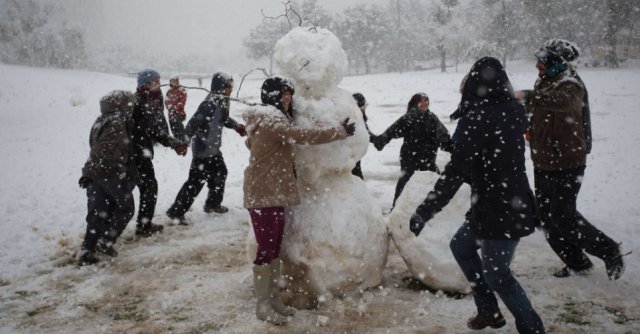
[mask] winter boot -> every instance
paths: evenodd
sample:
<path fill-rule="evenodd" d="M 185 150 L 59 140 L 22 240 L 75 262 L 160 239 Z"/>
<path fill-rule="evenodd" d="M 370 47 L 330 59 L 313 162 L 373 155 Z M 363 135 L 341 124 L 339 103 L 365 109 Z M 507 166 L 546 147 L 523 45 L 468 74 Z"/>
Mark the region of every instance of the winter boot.
<path fill-rule="evenodd" d="M 159 225 L 149 222 L 143 225 L 139 224 L 136 228 L 135 234 L 140 237 L 151 237 L 153 234 L 162 232 L 164 228 L 162 225 Z"/>
<path fill-rule="evenodd" d="M 177 222 L 178 225 L 187 226 L 188 226 L 188 223 L 184 215 L 178 216 L 172 214 L 171 211 L 167 211 L 166 215 L 167 215 L 168 219 L 169 217 L 173 222 Z"/>
<path fill-rule="evenodd" d="M 77 257 L 78 262 L 77 265 L 79 266 L 83 266 L 92 265 L 98 262 L 99 262 L 99 260 L 96 255 L 94 251 L 90 251 L 85 249 L 81 249 Z"/>
<path fill-rule="evenodd" d="M 579 265 L 570 267 L 566 266 L 553 274 L 554 277 L 563 278 L 578 275 L 583 275 L 589 273 L 593 267 L 593 264 L 589 258 L 583 253 L 582 258 Z"/>
<path fill-rule="evenodd" d="M 254 265 L 253 270 L 255 295 L 257 300 L 256 307 L 256 314 L 257 318 L 275 325 L 283 325 L 287 323 L 288 319 L 284 316 L 274 310 L 271 304 L 272 295 L 270 274 L 271 270 L 270 265 Z"/>
<path fill-rule="evenodd" d="M 204 211 L 207 213 L 215 212 L 216 213 L 222 214 L 228 212 L 229 209 L 226 207 L 222 205 L 214 206 L 206 206 L 205 204 L 204 209 Z"/>
<path fill-rule="evenodd" d="M 479 314 L 474 317 L 469 319 L 467 323 L 468 328 L 475 330 L 479 330 L 483 329 L 487 327 L 496 328 L 500 328 L 506 325 L 506 321 L 501 313 L 490 315 L 481 315 Z"/>
<path fill-rule="evenodd" d="M 116 257 L 118 256 L 118 252 L 113 248 L 113 242 L 108 241 L 104 238 L 100 238 L 97 243 L 96 246 L 96 251 L 108 256 L 112 257 Z"/>
<path fill-rule="evenodd" d="M 621 277 L 625 270 L 625 266 L 620 249 L 619 243 L 616 248 L 612 253 L 614 253 L 608 256 L 603 259 L 604 261 L 607 274 L 610 280 L 616 280 Z"/>
<path fill-rule="evenodd" d="M 279 259 L 274 259 L 268 266 L 271 267 L 270 273 L 271 273 L 270 277 L 271 301 L 271 305 L 275 311 L 283 315 L 288 316 L 293 316 L 295 313 L 295 309 L 292 307 L 286 305 L 280 300 L 279 295 L 279 291 L 280 289 L 278 283 L 281 276 L 280 272 L 281 264 Z"/>

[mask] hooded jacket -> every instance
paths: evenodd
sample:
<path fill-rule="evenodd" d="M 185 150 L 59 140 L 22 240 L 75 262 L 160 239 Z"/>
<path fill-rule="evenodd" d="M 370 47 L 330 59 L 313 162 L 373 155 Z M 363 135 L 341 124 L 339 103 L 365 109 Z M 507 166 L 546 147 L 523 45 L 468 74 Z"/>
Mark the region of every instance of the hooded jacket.
<path fill-rule="evenodd" d="M 135 178 L 136 172 L 135 164 L 133 164 L 133 154 L 131 142 L 131 130 L 132 124 L 130 119 L 134 102 L 134 97 L 132 93 L 121 91 L 115 91 L 101 99 L 100 104 L 101 115 L 96 120 L 91 129 L 89 142 L 91 149 L 89 157 L 82 170 L 83 176 L 93 179 L 105 179 L 117 177 L 124 178 Z"/>
<path fill-rule="evenodd" d="M 244 207 L 251 209 L 273 207 L 285 207 L 299 204 L 300 200 L 295 173 L 294 144 L 323 144 L 348 137 L 344 127 L 328 128 L 304 129 L 293 126 L 291 121 L 284 113 L 272 106 L 256 106 L 248 109 L 243 115 L 247 125 L 247 137 L 246 144 L 250 151 L 249 163 L 244 173 Z"/>
<path fill-rule="evenodd" d="M 509 80 L 503 67 L 497 59 L 487 57 L 479 60 L 473 65 L 463 91 L 461 105 L 465 109 L 453 136 L 454 146 L 450 160 L 440 178 L 416 212 L 426 220 L 430 219 L 446 205 L 465 180 L 470 183 L 472 193 L 470 222 L 476 233 L 483 239 L 518 239 L 534 232 L 537 219 L 533 193 L 529 185 L 525 167 L 525 150 L 524 133 L 527 127 L 527 119 L 522 106 L 515 101 Z"/>
<path fill-rule="evenodd" d="M 527 112 L 531 114 L 530 125 L 530 143 L 532 160 L 535 168 L 550 171 L 558 171 L 586 166 L 586 156 L 590 148 L 590 124 L 588 106 L 585 114 L 585 100 L 586 90 L 579 77 L 572 75 L 572 70 L 568 69 L 553 77 L 546 76 L 537 79 L 534 89 L 529 95 L 526 107 Z"/>

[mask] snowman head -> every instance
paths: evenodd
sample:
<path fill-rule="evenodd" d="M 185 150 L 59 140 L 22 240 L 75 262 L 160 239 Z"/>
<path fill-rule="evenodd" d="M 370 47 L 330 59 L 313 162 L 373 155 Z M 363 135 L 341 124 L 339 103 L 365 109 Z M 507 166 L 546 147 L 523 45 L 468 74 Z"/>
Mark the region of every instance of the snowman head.
<path fill-rule="evenodd" d="M 348 68 L 347 56 L 338 38 L 328 30 L 321 28 L 308 28 L 298 27 L 293 29 L 277 42 L 274 49 L 274 60 L 279 73 L 292 79 L 296 84 L 298 94 L 308 98 L 312 97 L 319 98 L 324 96 L 330 90 L 338 85 L 342 80 Z"/>

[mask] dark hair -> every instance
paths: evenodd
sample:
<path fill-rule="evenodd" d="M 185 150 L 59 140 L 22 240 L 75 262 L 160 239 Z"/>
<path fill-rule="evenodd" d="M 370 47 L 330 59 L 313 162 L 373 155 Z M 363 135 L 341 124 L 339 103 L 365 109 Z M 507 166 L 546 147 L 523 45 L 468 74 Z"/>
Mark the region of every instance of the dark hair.
<path fill-rule="evenodd" d="M 423 99 L 425 99 L 429 102 L 429 98 L 426 93 L 421 93 L 421 92 L 413 95 L 409 102 L 407 106 L 407 110 L 406 111 L 408 112 L 412 109 L 417 107 L 418 103 Z"/>
<path fill-rule="evenodd" d="M 282 96 L 283 91 L 289 91 L 292 95 L 295 94 L 295 90 L 293 84 L 288 80 L 277 76 L 266 79 L 263 83 L 261 90 L 261 100 L 263 104 L 271 105 L 284 112 L 283 107 L 281 102 Z M 289 108 L 288 112 L 290 117 L 292 115 L 293 103 L 292 103 Z"/>

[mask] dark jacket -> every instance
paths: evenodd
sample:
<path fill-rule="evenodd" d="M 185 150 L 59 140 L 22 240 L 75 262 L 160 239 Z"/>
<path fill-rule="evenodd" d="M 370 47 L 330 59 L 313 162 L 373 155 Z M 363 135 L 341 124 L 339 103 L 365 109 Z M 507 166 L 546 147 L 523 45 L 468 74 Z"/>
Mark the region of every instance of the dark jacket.
<path fill-rule="evenodd" d="M 585 108 L 586 89 L 577 75 L 574 76 L 571 70 L 567 70 L 553 77 L 542 77 L 537 80 L 533 90 L 527 98 L 526 110 L 531 114 L 530 125 L 530 136 L 531 156 L 535 168 L 543 170 L 556 171 L 586 166 L 586 156 L 590 148 L 590 123 L 588 105 L 588 100 Z"/>
<path fill-rule="evenodd" d="M 428 110 L 424 113 L 414 108 L 402 116 L 395 122 L 382 134 L 374 138 L 374 144 L 378 147 L 382 147 L 388 143 L 391 139 L 400 138 L 404 138 L 400 153 L 401 170 L 421 170 L 438 171 L 436 163 L 436 156 L 438 148 L 450 152 L 452 148 L 452 142 L 448 131 L 440 121 L 437 116 Z"/>
<path fill-rule="evenodd" d="M 174 148 L 182 142 L 170 136 L 168 125 L 163 113 L 164 107 L 162 93 L 156 95 L 139 90 L 134 94 L 135 100 L 132 119 L 134 124 L 133 135 L 134 152 L 137 158 L 143 158 L 152 159 L 154 154 L 153 146 L 156 142 L 168 147 Z"/>
<path fill-rule="evenodd" d="M 229 128 L 234 128 L 238 123 L 229 116 L 228 99 L 220 98 L 209 95 L 200 105 L 195 113 L 189 121 L 185 129 L 185 133 L 188 137 L 192 137 L 192 150 L 194 158 L 208 158 L 220 155 L 221 139 L 223 126 Z"/>
<path fill-rule="evenodd" d="M 445 206 L 455 194 L 464 181 L 469 181 L 471 188 L 471 225 L 481 239 L 518 239 L 534 232 L 537 219 L 533 193 L 530 188 L 525 168 L 525 150 L 524 133 L 527 127 L 527 119 L 523 107 L 514 100 L 510 83 L 505 71 L 499 61 L 493 58 L 482 58 L 473 65 L 463 93 L 461 105 L 466 107 L 465 115 L 460 118 L 453 137 L 454 145 L 450 161 L 431 192 L 416 211 L 419 215 L 428 220 Z"/>
<path fill-rule="evenodd" d="M 129 118 L 132 112 L 133 98 L 132 93 L 119 91 L 105 97 L 101 101 L 101 114 L 94 123 L 91 129 L 89 142 L 91 149 L 89 157 L 82 170 L 82 175 L 91 179 L 128 178 L 134 185 L 137 172 L 133 159 L 133 147 L 131 143 L 131 137 L 132 123 Z"/>

